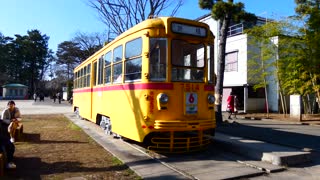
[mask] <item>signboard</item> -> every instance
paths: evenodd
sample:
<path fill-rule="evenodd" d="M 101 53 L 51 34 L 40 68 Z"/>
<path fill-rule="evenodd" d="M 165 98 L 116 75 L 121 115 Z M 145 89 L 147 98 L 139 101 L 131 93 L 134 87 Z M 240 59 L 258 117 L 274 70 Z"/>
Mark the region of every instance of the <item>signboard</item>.
<path fill-rule="evenodd" d="M 192 35 L 201 37 L 205 37 L 207 36 L 207 32 L 205 28 L 197 26 L 194 26 L 183 24 L 173 22 L 171 27 L 172 31 L 172 32 L 176 33 Z"/>
<path fill-rule="evenodd" d="M 197 112 L 198 98 L 197 93 L 190 92 L 186 92 L 188 93 L 185 93 L 185 113 L 188 114 L 197 114 L 198 110 Z"/>

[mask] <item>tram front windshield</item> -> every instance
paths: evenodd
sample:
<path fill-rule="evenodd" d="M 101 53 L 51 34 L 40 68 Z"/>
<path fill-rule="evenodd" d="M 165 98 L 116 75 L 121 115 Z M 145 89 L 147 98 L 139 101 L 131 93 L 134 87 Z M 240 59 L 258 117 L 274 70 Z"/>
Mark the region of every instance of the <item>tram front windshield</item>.
<path fill-rule="evenodd" d="M 171 79 L 172 81 L 195 82 L 204 82 L 204 77 L 205 59 L 205 48 L 204 44 L 198 43 L 200 44 L 194 44 L 181 40 L 172 40 L 171 47 L 171 60 L 172 64 L 171 75 Z"/>

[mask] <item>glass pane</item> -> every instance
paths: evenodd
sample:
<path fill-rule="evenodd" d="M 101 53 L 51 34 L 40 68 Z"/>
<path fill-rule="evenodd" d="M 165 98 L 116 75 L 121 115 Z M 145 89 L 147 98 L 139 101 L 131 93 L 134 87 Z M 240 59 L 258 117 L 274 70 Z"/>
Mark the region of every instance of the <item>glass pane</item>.
<path fill-rule="evenodd" d="M 126 82 L 128 80 L 134 80 L 141 79 L 141 73 L 142 59 L 140 58 L 136 58 L 138 59 L 134 59 L 132 60 L 126 61 L 125 67 L 126 71 L 125 78 Z"/>
<path fill-rule="evenodd" d="M 114 83 L 118 83 L 122 82 L 122 63 L 117 63 L 119 64 L 115 64 L 113 68 L 113 81 Z"/>
<path fill-rule="evenodd" d="M 172 43 L 172 64 L 177 66 L 194 67 L 204 67 L 204 45 L 202 44 L 192 44 L 184 41 L 178 40 L 173 40 Z"/>
<path fill-rule="evenodd" d="M 112 58 L 111 55 L 112 55 L 111 52 L 110 50 L 107 54 L 106 53 L 104 57 L 105 63 L 106 66 L 111 64 L 112 59 L 110 58 Z"/>
<path fill-rule="evenodd" d="M 105 68 L 106 77 L 104 78 L 106 78 L 105 81 L 106 83 L 110 83 L 111 81 L 111 67 L 110 66 Z"/>
<path fill-rule="evenodd" d="M 173 68 L 172 71 L 172 80 L 175 81 L 185 81 L 200 82 L 204 82 L 204 71 L 203 69 L 199 69 L 181 68 Z"/>
<path fill-rule="evenodd" d="M 99 59 L 99 62 L 98 67 L 99 65 L 98 70 L 98 84 L 102 84 L 103 82 L 103 73 L 104 67 L 103 60 L 104 62 L 102 55 Z"/>
<path fill-rule="evenodd" d="M 93 78 L 93 83 L 95 86 L 97 82 L 96 79 L 96 74 L 97 66 L 97 62 L 94 62 L 93 67 L 93 74 L 92 72 Z"/>
<path fill-rule="evenodd" d="M 142 39 L 140 38 L 133 40 L 127 43 L 126 45 L 125 54 L 125 58 L 128 58 L 136 56 L 141 55 L 142 49 Z"/>
<path fill-rule="evenodd" d="M 149 71 L 150 79 L 153 80 L 160 80 L 162 81 L 166 79 L 167 61 L 167 40 L 163 38 L 150 38 L 150 48 L 149 63 L 150 61 L 149 69 L 150 67 Z"/>
<path fill-rule="evenodd" d="M 114 50 L 113 57 L 114 55 L 113 60 L 114 62 L 118 62 L 122 60 L 122 48 L 123 50 L 122 45 L 121 45 L 116 48 Z"/>
<path fill-rule="evenodd" d="M 88 74 L 87 77 L 87 85 L 89 88 L 90 84 L 90 74 Z"/>
<path fill-rule="evenodd" d="M 91 70 L 91 64 L 88 64 L 87 69 L 87 74 L 90 74 Z"/>

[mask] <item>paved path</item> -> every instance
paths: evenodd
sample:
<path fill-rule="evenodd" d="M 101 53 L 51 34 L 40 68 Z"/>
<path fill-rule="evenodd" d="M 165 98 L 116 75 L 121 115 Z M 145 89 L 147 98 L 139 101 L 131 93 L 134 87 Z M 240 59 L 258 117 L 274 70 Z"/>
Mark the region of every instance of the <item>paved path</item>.
<path fill-rule="evenodd" d="M 64 114 L 71 120 L 79 125 L 98 142 L 106 149 L 127 164 L 140 175 L 146 179 L 189 179 L 188 175 L 175 172 L 169 167 L 163 165 L 156 160 L 149 157 L 147 157 L 128 146 L 124 145 L 122 141 L 114 141 L 106 138 L 99 127 L 94 124 L 87 121 L 81 121 L 72 114 L 72 106 L 65 101 L 60 104 L 56 103 L 49 99 L 45 99 L 45 102 L 35 102 L 32 100 L 16 100 L 16 106 L 20 108 L 22 115 L 31 114 Z M 294 125 L 287 123 L 281 123 L 277 121 L 248 121 L 240 120 L 232 125 L 223 127 L 223 126 L 218 127 L 218 131 L 235 136 L 245 136 L 256 139 L 258 137 L 265 141 L 274 142 L 271 140 L 281 141 L 277 143 L 289 143 L 297 144 L 301 142 L 301 148 L 310 148 L 317 151 L 320 143 L 319 138 L 319 127 L 313 126 Z M 252 179 L 296 179 L 303 176 L 307 179 L 319 179 L 320 175 L 320 161 L 315 161 L 307 167 L 301 168 L 290 168 L 289 170 L 282 173 L 274 173 L 268 176 L 255 177 Z M 236 172 L 233 166 L 227 165 L 229 167 L 221 166 L 221 160 L 219 165 L 212 166 L 211 164 L 205 168 L 199 165 L 199 161 L 197 166 L 202 167 L 202 170 L 208 171 L 208 173 L 200 173 L 202 177 L 198 179 L 220 179 L 223 177 L 212 176 L 212 172 L 214 172 L 231 177 L 235 178 L 234 173 Z M 7 101 L 1 99 L 0 104 L 0 110 L 2 110 L 6 107 Z M 188 165 L 192 161 L 181 161 L 179 167 L 184 164 Z M 212 171 L 209 167 L 214 167 L 219 168 Z M 227 137 L 235 139 L 233 138 L 235 137 L 229 136 Z M 209 161 L 203 161 L 204 164 Z M 85 125 L 82 123 L 90 123 Z M 185 170 L 188 172 L 193 172 L 191 171 Z"/>
<path fill-rule="evenodd" d="M 52 99 L 46 98 L 45 99 L 45 100 L 40 102 L 38 101 L 34 102 L 34 100 L 14 100 L 17 108 L 18 107 L 20 109 L 22 116 L 25 114 L 61 114 L 68 113 L 72 112 L 72 106 L 66 101 L 62 101 L 60 105 L 57 100 L 55 104 Z M 0 100 L 0 110 L 2 111 L 7 105 L 8 100 Z"/>
<path fill-rule="evenodd" d="M 264 120 L 254 120 L 236 119 L 234 123 L 222 125 L 217 128 L 218 132 L 226 133 L 230 135 L 250 138 L 282 145 L 315 151 L 320 152 L 320 126 L 307 125 L 303 125 L 292 122 L 288 122 L 268 119 Z"/>

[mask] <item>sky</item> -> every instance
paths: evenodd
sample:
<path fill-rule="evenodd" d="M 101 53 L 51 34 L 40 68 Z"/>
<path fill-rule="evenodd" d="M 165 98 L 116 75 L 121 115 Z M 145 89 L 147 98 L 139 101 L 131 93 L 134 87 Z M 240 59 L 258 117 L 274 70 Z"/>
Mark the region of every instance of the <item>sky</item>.
<path fill-rule="evenodd" d="M 55 52 L 59 43 L 71 40 L 77 32 L 87 33 L 106 32 L 106 26 L 100 21 L 97 11 L 87 5 L 89 0 L 0 0 L 0 32 L 5 36 L 14 37 L 15 34 L 26 35 L 27 31 L 36 29 L 50 37 L 49 42 L 49 48 Z M 294 0 L 235 0 L 235 2 L 243 2 L 245 5 L 245 10 L 259 16 L 276 19 L 282 17 L 293 15 L 295 6 Z M 184 0 L 184 4 L 175 16 L 190 19 L 195 19 L 211 12 L 207 10 L 201 10 L 198 6 L 198 0 Z"/>

